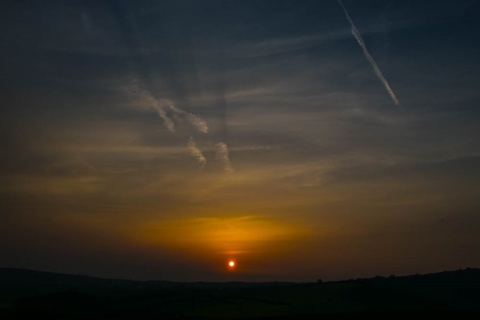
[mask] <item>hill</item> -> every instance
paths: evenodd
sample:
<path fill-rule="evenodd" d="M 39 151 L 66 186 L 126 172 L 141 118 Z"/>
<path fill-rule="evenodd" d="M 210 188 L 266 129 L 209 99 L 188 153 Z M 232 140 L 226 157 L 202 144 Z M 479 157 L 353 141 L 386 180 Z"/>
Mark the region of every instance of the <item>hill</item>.
<path fill-rule="evenodd" d="M 384 277 L 320 283 L 186 283 L 162 281 L 136 281 L 113 279 L 105 279 L 76 275 L 70 275 L 18 269 L 0 268 L 0 318 L 22 319 L 26 318 L 71 319 L 130 319 L 175 317 L 194 318 L 238 318 L 316 318 L 320 315 L 353 315 L 378 314 L 391 315 L 402 314 L 409 315 L 442 313 L 454 316 L 473 313 L 480 314 L 480 269 L 468 269 L 430 274 L 398 277 Z"/>

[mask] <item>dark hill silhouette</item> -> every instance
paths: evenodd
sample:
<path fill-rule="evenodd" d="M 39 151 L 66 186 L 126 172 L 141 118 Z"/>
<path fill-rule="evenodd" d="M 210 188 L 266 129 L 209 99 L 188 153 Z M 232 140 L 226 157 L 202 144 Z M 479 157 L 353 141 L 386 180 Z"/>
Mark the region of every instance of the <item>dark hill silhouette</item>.
<path fill-rule="evenodd" d="M 202 282 L 188 283 L 161 281 L 136 281 L 116 279 L 104 279 L 79 275 L 71 275 L 20 269 L 0 268 L 0 318 L 65 319 L 129 319 L 170 317 L 203 318 L 227 318 L 236 317 L 255 318 L 270 317 L 290 319 L 297 318 L 317 318 L 321 315 L 347 314 L 377 314 L 392 315 L 443 314 L 453 316 L 461 314 L 480 314 L 480 269 L 468 269 L 422 275 L 381 277 L 332 282 L 296 283 L 269 282 L 261 283 L 206 283 Z"/>
<path fill-rule="evenodd" d="M 75 275 L 56 273 L 24 269 L 8 268 L 0 268 L 0 283 L 3 285 L 65 285 L 95 285 L 114 282 L 121 282 L 126 283 L 131 281 L 127 280 L 105 279 L 81 275 Z"/>

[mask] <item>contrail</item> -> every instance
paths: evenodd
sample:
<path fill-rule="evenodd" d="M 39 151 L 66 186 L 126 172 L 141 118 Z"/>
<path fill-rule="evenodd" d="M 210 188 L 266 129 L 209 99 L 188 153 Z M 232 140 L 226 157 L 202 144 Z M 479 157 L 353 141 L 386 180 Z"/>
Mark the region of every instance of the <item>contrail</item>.
<path fill-rule="evenodd" d="M 140 88 L 139 84 L 135 80 L 135 84 L 126 89 L 131 93 L 139 96 L 143 103 L 150 107 L 154 109 L 163 120 L 165 125 L 170 132 L 175 132 L 175 125 L 173 121 L 169 115 L 167 111 L 170 111 L 174 118 L 184 118 L 195 128 L 200 132 L 204 133 L 208 133 L 208 126 L 206 122 L 200 117 L 196 115 L 189 112 L 183 110 L 175 106 L 170 100 L 166 99 L 157 99 L 152 95 L 150 91 L 146 90 Z"/>
<path fill-rule="evenodd" d="M 371 65 L 375 73 L 378 78 L 382 83 L 390 96 L 392 100 L 395 105 L 399 106 L 400 104 L 393 91 L 386 80 L 377 64 L 372 57 L 369 52 L 367 48 L 359 31 L 354 24 L 348 13 L 341 0 L 338 1 L 344 12 L 351 26 L 351 30 L 352 34 L 355 38 L 362 49 L 365 56 L 368 61 Z"/>
<path fill-rule="evenodd" d="M 175 132 L 175 127 L 174 123 L 170 117 L 168 115 L 166 111 L 160 102 L 155 99 L 149 92 L 143 90 L 142 95 L 143 99 L 152 107 L 156 110 L 159 116 L 163 119 L 164 123 L 164 124 L 170 132 Z"/>
<path fill-rule="evenodd" d="M 195 157 L 202 167 L 206 164 L 206 159 L 202 152 L 199 150 L 192 136 L 190 138 L 187 145 L 189 151 L 191 155 Z"/>
<path fill-rule="evenodd" d="M 229 156 L 229 152 L 228 147 L 226 143 L 221 142 L 217 144 L 217 147 L 216 158 L 220 160 L 224 163 L 224 168 L 225 172 L 232 173 L 234 172 L 234 169 L 232 168 Z"/>
<path fill-rule="evenodd" d="M 208 131 L 208 127 L 205 121 L 198 116 L 180 109 L 174 105 L 171 101 L 164 99 L 162 99 L 168 106 L 173 112 L 186 118 L 190 123 L 190 124 L 194 127 L 199 131 L 203 133 L 207 133 Z"/>
<path fill-rule="evenodd" d="M 142 82 L 136 80 L 127 90 L 138 97 L 144 105 L 155 110 L 164 123 L 165 127 L 171 132 L 175 132 L 175 120 L 184 118 L 198 131 L 204 133 L 208 133 L 208 127 L 206 122 L 198 116 L 178 108 L 170 101 L 166 99 L 161 99 L 152 94 L 156 88 L 155 83 L 155 77 L 151 70 L 153 69 L 150 62 L 143 53 L 140 39 L 138 36 L 139 32 L 136 27 L 129 5 L 128 1 L 109 1 L 110 8 L 117 22 L 126 47 L 130 65 Z M 203 167 L 206 163 L 206 159 L 191 136 L 187 144 L 190 154 L 197 158 Z M 185 56 L 175 59 L 177 52 L 167 50 L 167 59 L 170 59 L 169 63 L 185 64 Z M 168 38 L 167 46 L 170 47 L 177 43 L 176 39 Z M 177 81 L 172 81 L 175 91 L 180 92 L 183 88 L 179 87 L 175 88 Z M 174 79 L 178 78 L 176 71 L 171 74 Z M 194 61 L 192 57 L 188 56 L 190 59 L 188 62 Z M 172 70 L 176 70 L 175 66 Z"/>
<path fill-rule="evenodd" d="M 175 127 L 174 123 L 167 113 L 161 102 L 154 98 L 150 92 L 146 90 L 142 90 L 137 83 L 128 88 L 130 92 L 139 96 L 143 103 L 154 109 L 163 120 L 166 127 L 170 132 L 175 132 Z"/>
<path fill-rule="evenodd" d="M 156 110 L 159 115 L 164 121 L 165 126 L 166 126 L 169 131 L 174 132 L 175 130 L 174 124 L 165 111 L 161 106 L 157 107 L 156 106 Z"/>

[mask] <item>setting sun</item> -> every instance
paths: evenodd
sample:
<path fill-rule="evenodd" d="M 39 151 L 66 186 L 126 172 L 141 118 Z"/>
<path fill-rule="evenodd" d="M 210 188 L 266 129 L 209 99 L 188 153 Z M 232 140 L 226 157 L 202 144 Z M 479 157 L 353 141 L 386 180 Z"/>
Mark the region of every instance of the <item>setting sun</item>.
<path fill-rule="evenodd" d="M 231 260 L 228 262 L 228 265 L 230 269 L 231 269 L 235 268 L 236 264 L 235 261 Z"/>

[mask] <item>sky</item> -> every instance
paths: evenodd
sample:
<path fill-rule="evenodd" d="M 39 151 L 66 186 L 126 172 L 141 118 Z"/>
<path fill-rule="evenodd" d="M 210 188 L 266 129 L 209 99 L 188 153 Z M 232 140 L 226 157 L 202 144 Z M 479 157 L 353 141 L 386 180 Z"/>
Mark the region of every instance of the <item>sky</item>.
<path fill-rule="evenodd" d="M 480 0 L 329 0 L 69 1 L 0 1 L 0 267 L 13 267 L 117 278 L 184 281 L 309 281 L 423 273 L 480 266 L 480 61 Z M 237 262 L 233 271 L 227 267 L 229 259 Z"/>

